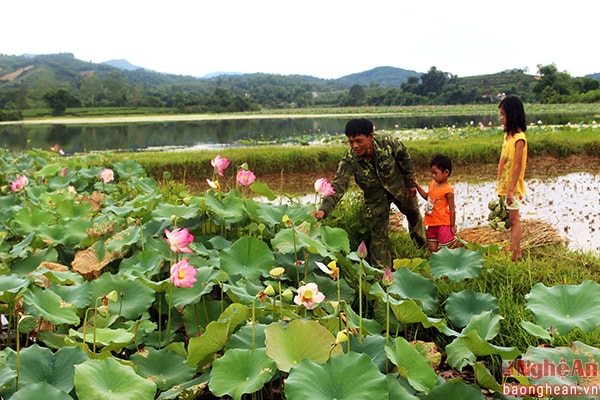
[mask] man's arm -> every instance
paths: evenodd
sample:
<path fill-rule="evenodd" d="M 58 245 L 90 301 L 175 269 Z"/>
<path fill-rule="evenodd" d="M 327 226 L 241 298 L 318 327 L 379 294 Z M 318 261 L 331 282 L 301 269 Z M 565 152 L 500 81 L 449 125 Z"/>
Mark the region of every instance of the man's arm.
<path fill-rule="evenodd" d="M 343 158 L 338 165 L 338 168 L 335 176 L 332 182 L 332 187 L 335 192 L 333 195 L 325 196 L 322 200 L 318 211 L 312 214 L 318 219 L 323 219 L 332 211 L 343 196 L 347 190 L 354 175 L 354 170 L 350 161 Z"/>

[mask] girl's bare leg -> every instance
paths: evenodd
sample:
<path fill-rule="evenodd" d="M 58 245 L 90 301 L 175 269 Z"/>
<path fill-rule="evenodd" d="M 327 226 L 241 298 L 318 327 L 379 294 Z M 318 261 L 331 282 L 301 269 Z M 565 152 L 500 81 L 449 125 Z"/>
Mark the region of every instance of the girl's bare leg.
<path fill-rule="evenodd" d="M 512 255 L 511 257 L 512 261 L 518 261 L 522 256 L 521 245 L 520 245 L 522 233 L 522 229 L 521 225 L 520 220 L 519 210 L 510 210 L 508 211 L 511 228 L 511 249 Z"/>

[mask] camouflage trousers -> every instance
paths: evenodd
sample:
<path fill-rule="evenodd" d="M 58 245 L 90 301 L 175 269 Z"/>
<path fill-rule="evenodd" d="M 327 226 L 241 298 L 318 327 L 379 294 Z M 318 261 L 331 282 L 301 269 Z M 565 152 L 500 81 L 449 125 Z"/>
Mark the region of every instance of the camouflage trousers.
<path fill-rule="evenodd" d="M 421 247 L 427 245 L 425 229 L 416 196 L 409 200 L 405 198 L 401 200 L 388 196 L 388 200 L 375 207 L 371 207 L 372 215 L 372 222 L 371 241 L 369 247 L 370 262 L 372 266 L 380 268 L 392 267 L 392 251 L 388 233 L 389 229 L 390 204 L 395 204 L 402 213 L 406 216 L 410 235 L 417 245 Z"/>

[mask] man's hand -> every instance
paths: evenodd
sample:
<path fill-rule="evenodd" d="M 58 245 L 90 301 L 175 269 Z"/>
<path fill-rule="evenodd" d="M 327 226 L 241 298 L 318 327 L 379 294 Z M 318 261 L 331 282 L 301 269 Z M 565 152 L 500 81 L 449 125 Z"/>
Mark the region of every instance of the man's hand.
<path fill-rule="evenodd" d="M 416 196 L 417 191 L 416 187 L 412 187 L 410 188 L 406 188 L 406 195 L 407 199 L 411 199 Z"/>
<path fill-rule="evenodd" d="M 312 214 L 316 219 L 321 220 L 325 217 L 325 212 L 322 210 L 317 210 L 319 211 L 312 212 Z"/>

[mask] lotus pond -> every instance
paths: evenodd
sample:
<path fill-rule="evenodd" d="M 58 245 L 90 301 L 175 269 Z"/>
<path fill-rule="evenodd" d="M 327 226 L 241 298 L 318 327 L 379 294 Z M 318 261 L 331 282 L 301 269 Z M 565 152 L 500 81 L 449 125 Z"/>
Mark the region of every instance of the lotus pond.
<path fill-rule="evenodd" d="M 499 249 L 474 243 L 452 250 L 444 249 L 428 257 L 399 258 L 386 272 L 370 267 L 364 247 L 352 248 L 347 231 L 321 223 L 310 216 L 315 204 L 281 204 L 268 186 L 250 174 L 252 166 L 235 167 L 215 159 L 210 190 L 195 194 L 156 182 L 134 161 L 121 161 L 107 168 L 82 157 L 65 158 L 54 152 L 34 150 L 17 153 L 3 152 L 0 180 L 0 311 L 4 319 L 0 357 L 0 395 L 6 399 L 45 398 L 60 399 L 180 399 L 220 397 L 238 399 L 468 399 L 503 398 L 505 384 L 597 386 L 598 376 L 541 376 L 513 370 L 500 374 L 500 366 L 518 358 L 533 363 L 575 364 L 583 358 L 592 365 L 600 363 L 600 351 L 583 340 L 561 340 L 578 331 L 581 338 L 595 337 L 600 316 L 600 285 L 592 279 L 573 284 L 533 284 L 524 298 L 526 313 L 520 316 L 520 333 L 535 342 L 564 345 L 522 348 L 502 345 L 504 315 L 500 313 L 501 296 L 477 289 L 501 272 L 487 266 Z M 443 379 L 442 370 L 472 371 L 473 379 Z M 235 187 L 220 187 L 221 174 L 237 176 Z"/>

